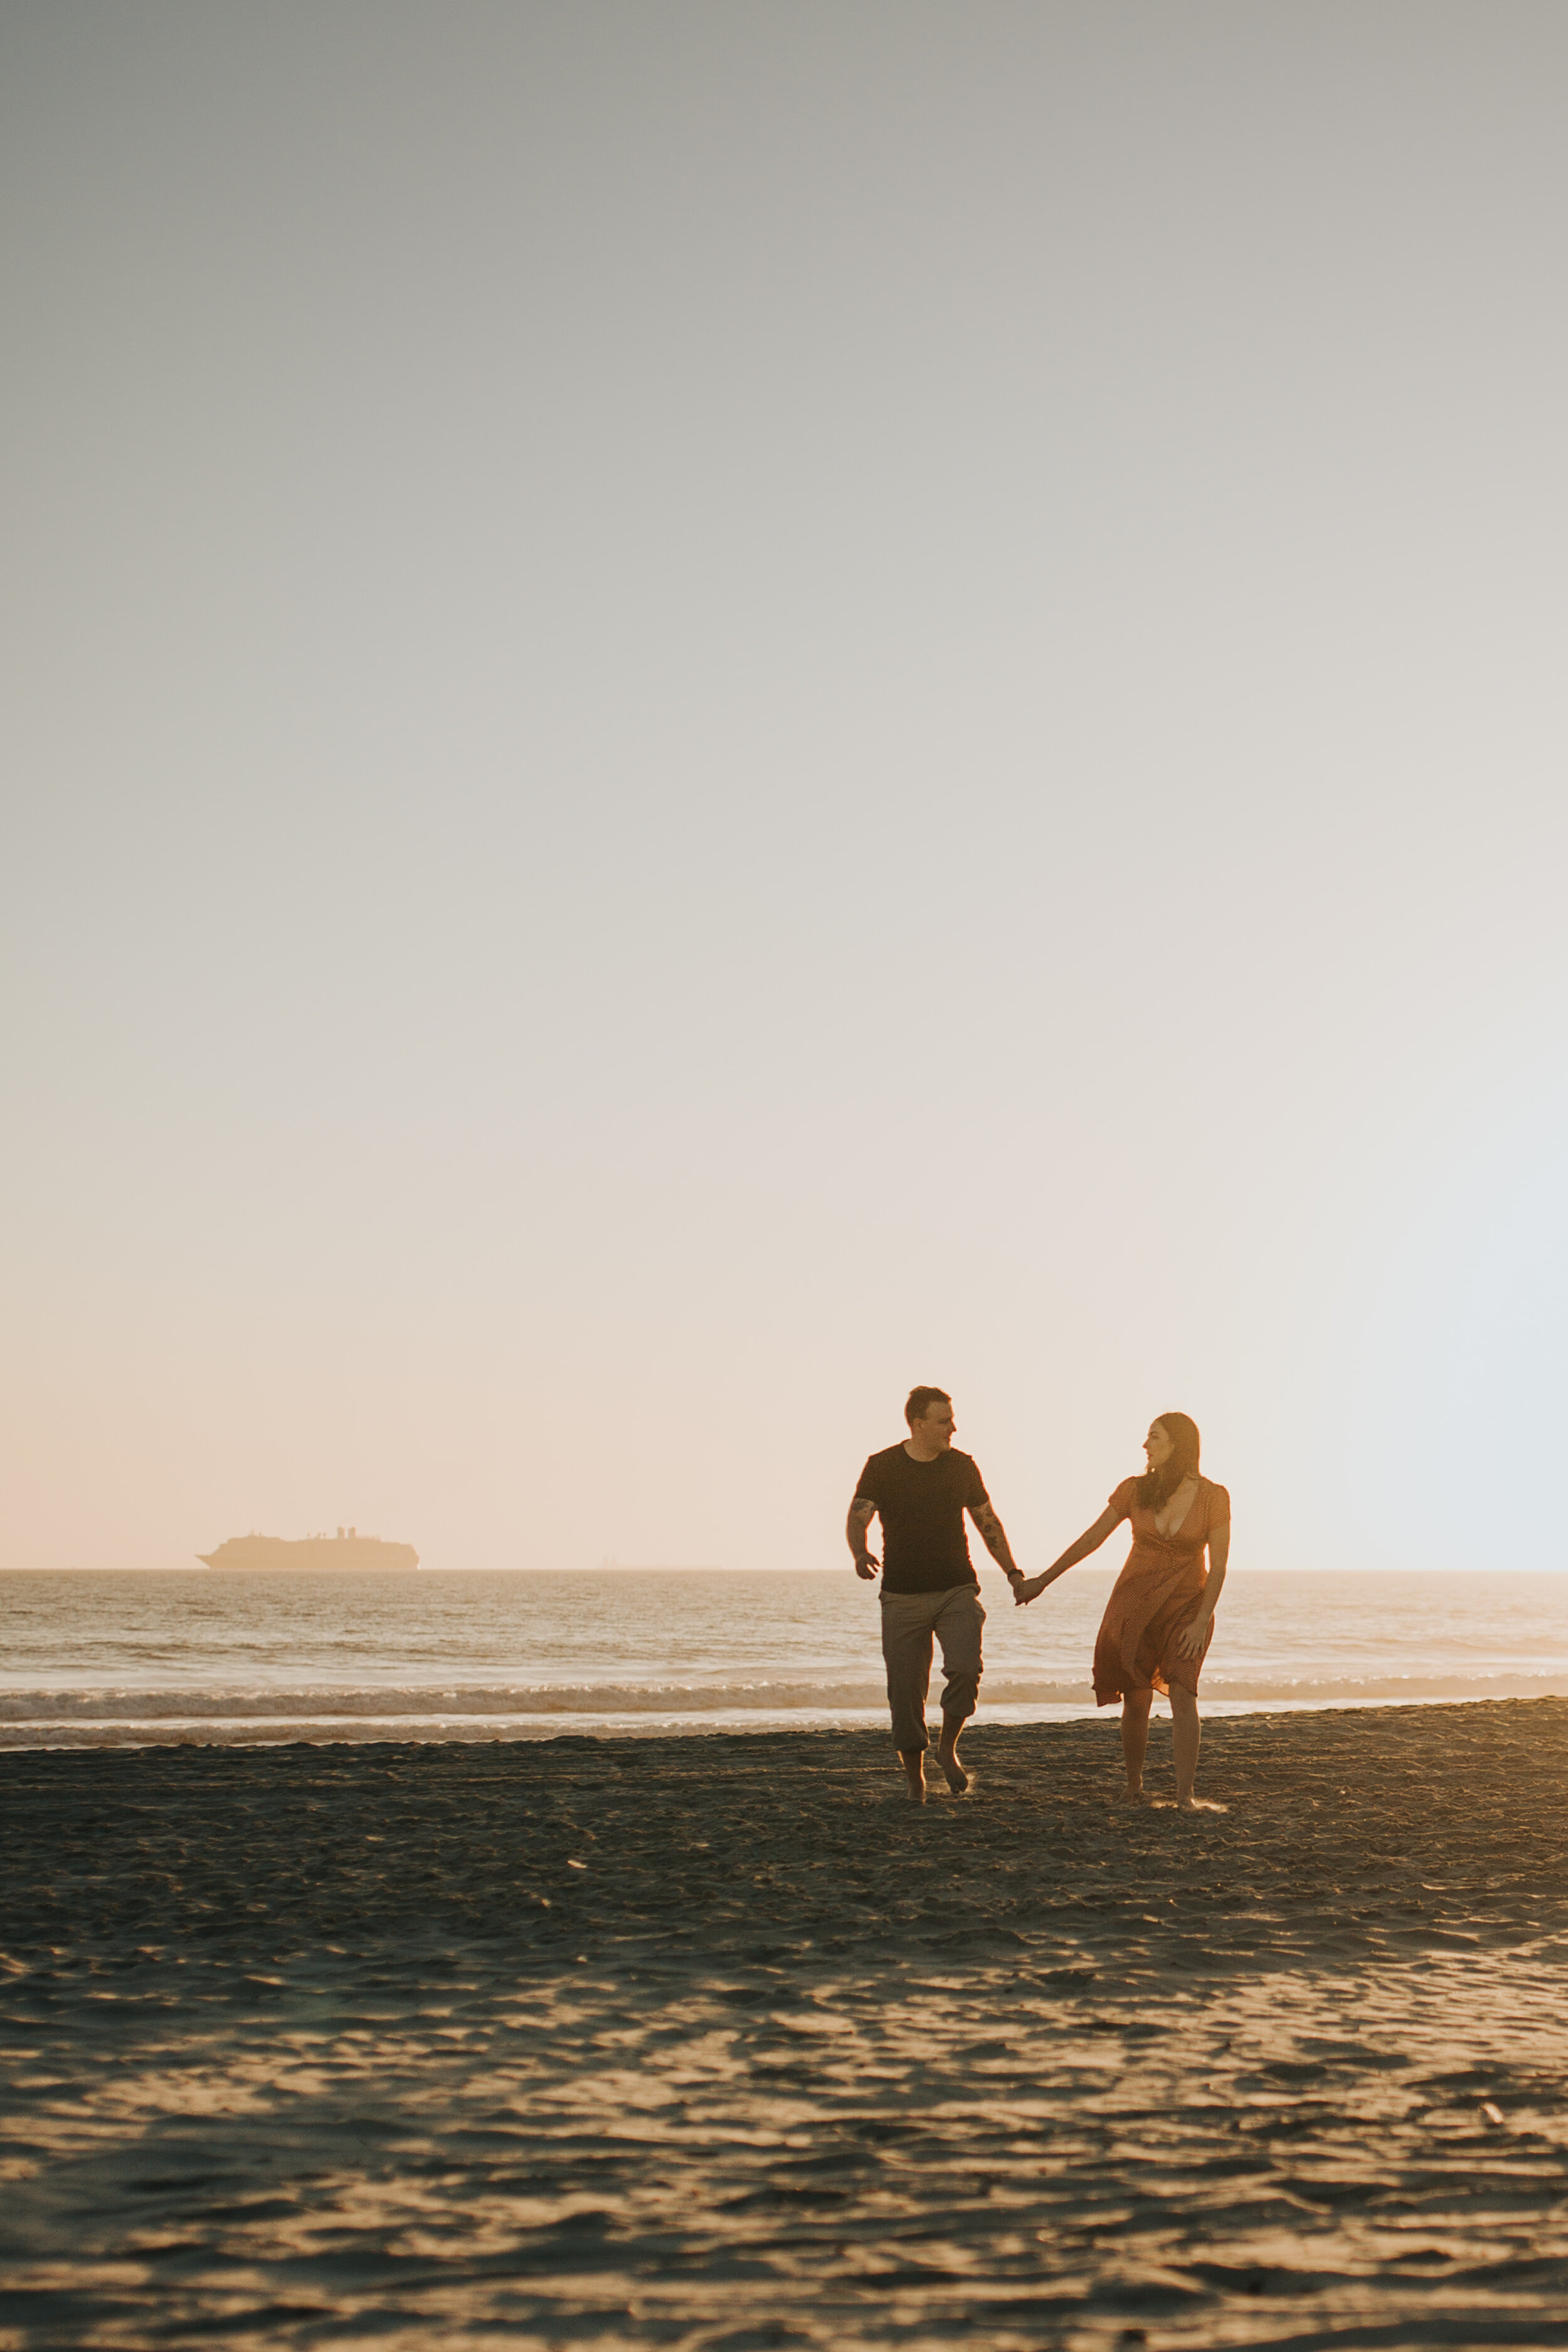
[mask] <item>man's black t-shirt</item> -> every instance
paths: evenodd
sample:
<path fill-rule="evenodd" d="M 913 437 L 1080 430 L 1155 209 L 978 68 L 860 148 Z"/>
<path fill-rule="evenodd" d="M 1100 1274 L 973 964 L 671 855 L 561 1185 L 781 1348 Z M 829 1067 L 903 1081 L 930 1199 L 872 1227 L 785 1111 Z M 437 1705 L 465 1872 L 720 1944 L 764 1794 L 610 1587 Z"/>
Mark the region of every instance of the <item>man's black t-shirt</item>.
<path fill-rule="evenodd" d="M 927 1463 L 914 1460 L 900 1443 L 869 1457 L 858 1480 L 856 1496 L 876 1504 L 883 1529 L 883 1591 L 908 1593 L 939 1591 L 964 1584 L 979 1589 L 969 1553 L 963 1511 L 985 1504 L 988 1496 L 973 1458 L 952 1448 Z"/>

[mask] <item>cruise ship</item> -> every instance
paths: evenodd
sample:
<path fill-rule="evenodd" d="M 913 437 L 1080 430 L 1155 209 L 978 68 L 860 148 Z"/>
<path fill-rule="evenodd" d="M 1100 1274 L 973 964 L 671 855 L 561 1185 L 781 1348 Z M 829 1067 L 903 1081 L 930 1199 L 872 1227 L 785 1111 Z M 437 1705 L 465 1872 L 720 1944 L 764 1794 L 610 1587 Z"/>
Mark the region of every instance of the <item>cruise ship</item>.
<path fill-rule="evenodd" d="M 412 1571 L 419 1567 L 418 1555 L 413 1547 L 358 1535 L 356 1529 L 338 1528 L 335 1538 L 323 1535 L 290 1539 L 255 1534 L 226 1539 L 212 1555 L 196 1555 L 203 1564 L 212 1569 L 279 1571 L 371 1570 L 384 1572 Z"/>

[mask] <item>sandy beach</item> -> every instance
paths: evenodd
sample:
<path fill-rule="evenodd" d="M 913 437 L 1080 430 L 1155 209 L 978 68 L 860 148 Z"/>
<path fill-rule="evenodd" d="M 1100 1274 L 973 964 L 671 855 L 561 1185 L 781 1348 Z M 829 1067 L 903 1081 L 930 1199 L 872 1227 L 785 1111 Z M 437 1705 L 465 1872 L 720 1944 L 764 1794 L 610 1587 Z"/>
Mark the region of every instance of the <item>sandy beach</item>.
<path fill-rule="evenodd" d="M 862 1733 L 491 1745 L 11 1754 L 0 1759 L 5 1864 L 1 2347 L 663 2345 L 717 2352 L 774 2345 L 1215 2346 L 1568 2344 L 1568 2037 L 1561 2021 L 1568 1895 L 1568 1701 L 1240 1717 L 1208 1727 L 1200 1790 L 1227 1811 L 1117 1810 L 1114 1721 L 974 1730 L 973 1793 L 910 1808 L 886 1740 Z M 1168 1723 L 1154 1736 L 1153 1794 L 1170 1790 Z"/>

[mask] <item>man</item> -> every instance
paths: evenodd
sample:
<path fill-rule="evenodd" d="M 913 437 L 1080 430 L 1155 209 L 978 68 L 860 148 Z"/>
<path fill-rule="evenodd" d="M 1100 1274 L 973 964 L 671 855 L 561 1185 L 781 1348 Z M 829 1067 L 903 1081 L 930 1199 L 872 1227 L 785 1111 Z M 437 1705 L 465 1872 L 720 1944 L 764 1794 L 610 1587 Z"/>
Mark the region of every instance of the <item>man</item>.
<path fill-rule="evenodd" d="M 957 1795 L 970 1785 L 957 1752 L 961 1731 L 977 1705 L 984 1612 L 963 1515 L 970 1513 L 988 1549 L 1016 1588 L 1022 1579 L 973 1458 L 952 1448 L 955 1422 L 951 1398 L 938 1388 L 917 1385 L 905 1403 L 909 1439 L 868 1458 L 848 1512 L 847 1536 L 859 1578 L 873 1580 L 880 1565 L 867 1549 L 871 1517 L 881 1517 L 885 1561 L 879 1603 L 892 1729 L 913 1802 L 925 1802 L 926 1706 L 934 1634 L 942 1648 L 944 1677 L 939 1760 L 950 1789 Z"/>

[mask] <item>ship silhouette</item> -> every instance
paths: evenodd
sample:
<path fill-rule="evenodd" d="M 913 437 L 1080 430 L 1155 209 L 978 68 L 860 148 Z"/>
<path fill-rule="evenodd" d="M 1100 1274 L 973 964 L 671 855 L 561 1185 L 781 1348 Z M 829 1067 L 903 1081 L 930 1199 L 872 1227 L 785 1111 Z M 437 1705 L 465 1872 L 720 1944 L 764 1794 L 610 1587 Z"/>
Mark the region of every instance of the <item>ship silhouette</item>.
<path fill-rule="evenodd" d="M 210 1555 L 196 1555 L 203 1564 L 212 1569 L 286 1571 L 348 1570 L 409 1571 L 418 1569 L 418 1554 L 412 1546 L 384 1541 L 377 1537 L 358 1537 L 356 1529 L 339 1527 L 335 1538 L 323 1535 L 290 1539 L 256 1534 L 226 1539 Z"/>

